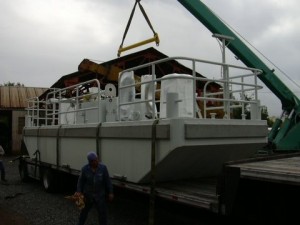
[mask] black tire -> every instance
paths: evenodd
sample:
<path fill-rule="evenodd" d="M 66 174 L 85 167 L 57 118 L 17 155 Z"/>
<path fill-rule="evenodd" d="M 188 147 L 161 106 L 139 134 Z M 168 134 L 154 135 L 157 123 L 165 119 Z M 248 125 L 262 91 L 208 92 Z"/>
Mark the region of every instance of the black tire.
<path fill-rule="evenodd" d="M 42 183 L 45 190 L 46 191 L 51 193 L 56 191 L 57 189 L 57 185 L 55 177 L 55 171 L 54 171 L 50 169 L 46 169 L 43 171 L 42 178 Z"/>
<path fill-rule="evenodd" d="M 27 165 L 27 163 L 23 161 L 21 161 L 19 165 L 19 172 L 20 178 L 22 182 L 27 182 L 29 179 Z"/>

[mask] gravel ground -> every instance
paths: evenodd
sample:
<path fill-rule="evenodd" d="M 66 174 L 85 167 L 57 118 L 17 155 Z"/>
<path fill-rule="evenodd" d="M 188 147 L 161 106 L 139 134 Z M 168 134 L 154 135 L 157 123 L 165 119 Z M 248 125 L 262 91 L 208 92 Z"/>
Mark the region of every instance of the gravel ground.
<path fill-rule="evenodd" d="M 75 225 L 77 222 L 79 211 L 73 202 L 64 198 L 67 195 L 72 195 L 74 192 L 74 184 L 70 183 L 70 186 L 65 190 L 58 193 L 52 194 L 45 192 L 41 183 L 36 181 L 31 181 L 24 183 L 20 181 L 18 170 L 18 162 L 8 163 L 14 157 L 4 157 L 3 161 L 6 168 L 8 183 L 0 183 L 0 225 Z M 126 190 L 119 189 L 115 189 L 115 197 L 114 201 L 108 204 L 109 216 L 109 225 L 131 225 L 133 224 L 144 225 L 148 224 L 149 204 L 148 196 L 138 193 Z M 175 204 L 164 200 L 157 200 L 155 211 L 155 225 L 202 225 L 223 224 L 225 220 L 211 213 L 179 204 Z M 97 225 L 97 214 L 94 208 L 89 215 L 86 225 Z"/>

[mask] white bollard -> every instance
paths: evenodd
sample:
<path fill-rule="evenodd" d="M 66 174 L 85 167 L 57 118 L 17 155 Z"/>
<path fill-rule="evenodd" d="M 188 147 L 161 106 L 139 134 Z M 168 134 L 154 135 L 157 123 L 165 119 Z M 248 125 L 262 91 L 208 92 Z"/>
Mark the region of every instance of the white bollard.
<path fill-rule="evenodd" d="M 178 117 L 178 101 L 179 103 L 178 97 L 178 93 L 174 93 L 170 92 L 166 94 L 166 112 L 167 118 L 174 118 Z"/>

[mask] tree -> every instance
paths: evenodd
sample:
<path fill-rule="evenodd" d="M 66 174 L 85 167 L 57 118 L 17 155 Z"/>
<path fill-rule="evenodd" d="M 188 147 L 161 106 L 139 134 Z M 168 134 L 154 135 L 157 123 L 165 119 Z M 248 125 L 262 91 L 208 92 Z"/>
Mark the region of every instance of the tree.
<path fill-rule="evenodd" d="M 20 87 L 24 87 L 24 84 L 22 84 L 19 82 L 16 83 L 8 81 L 8 82 L 1 84 L 0 85 L 1 86 L 13 86 Z"/>
<path fill-rule="evenodd" d="M 262 106 L 261 109 L 261 119 L 264 120 L 268 120 L 269 114 L 268 116 L 268 111 L 266 106 Z"/>
<path fill-rule="evenodd" d="M 261 119 L 263 120 L 267 120 L 268 125 L 269 127 L 273 125 L 273 123 L 271 119 L 269 119 L 268 111 L 266 106 L 262 106 L 261 109 Z M 232 112 L 232 115 L 234 119 L 241 119 L 242 117 L 242 107 L 237 107 L 239 108 L 234 108 Z M 245 117 L 246 119 L 250 119 L 251 115 L 250 108 L 250 104 L 248 103 L 243 105 Z M 246 94 L 245 93 L 242 99 L 249 101 L 253 100 L 253 96 L 250 96 Z"/>
<path fill-rule="evenodd" d="M 251 104 L 247 103 L 245 104 L 241 107 L 235 108 L 233 108 L 232 113 L 234 119 L 242 119 L 243 110 L 244 110 L 244 114 L 246 119 L 250 119 L 250 105 Z M 246 94 L 244 94 L 244 96 L 240 98 L 243 99 L 246 101 L 250 101 L 254 98 L 250 96 L 249 96 Z M 239 103 L 236 103 L 236 105 L 239 105 Z"/>

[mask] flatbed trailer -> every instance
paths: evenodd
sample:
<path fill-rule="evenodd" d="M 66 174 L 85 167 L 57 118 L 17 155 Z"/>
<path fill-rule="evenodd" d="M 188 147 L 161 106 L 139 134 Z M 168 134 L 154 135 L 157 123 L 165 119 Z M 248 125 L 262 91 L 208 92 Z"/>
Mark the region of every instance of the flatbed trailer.
<path fill-rule="evenodd" d="M 217 179 L 215 178 L 203 178 L 199 179 L 193 179 L 178 181 L 159 183 L 155 186 L 155 196 L 166 199 L 172 201 L 185 204 L 196 207 L 208 210 L 213 212 L 218 213 L 218 206 L 219 198 L 217 194 L 216 195 Z M 113 184 L 118 187 L 132 190 L 147 194 L 151 194 L 151 185 L 140 185 L 132 183 L 122 182 L 124 181 L 113 180 Z"/>
<path fill-rule="evenodd" d="M 223 173 L 217 188 L 217 192 L 219 196 L 219 213 L 223 215 L 238 215 L 238 216 L 258 219 L 265 224 L 273 221 L 286 223 L 292 221 L 298 220 L 298 206 L 300 199 L 299 189 L 300 187 L 300 153 L 290 153 L 286 154 L 275 154 L 255 157 L 255 158 L 225 163 Z"/>
<path fill-rule="evenodd" d="M 291 208 L 296 199 L 298 200 L 300 195 L 294 192 L 300 187 L 300 153 L 291 153 L 289 154 L 278 154 L 258 156 L 253 158 L 225 163 L 222 174 L 218 177 L 204 178 L 197 179 L 158 183 L 155 186 L 155 195 L 168 200 L 204 209 L 220 215 L 231 215 L 237 212 L 240 213 L 241 209 L 246 208 L 246 214 L 252 213 L 249 207 L 256 204 L 259 198 L 260 205 L 266 207 L 263 211 L 268 212 L 267 208 L 273 208 L 269 205 L 275 201 L 277 210 L 281 209 L 280 202 L 285 201 L 284 207 L 288 210 L 287 203 Z M 113 180 L 114 185 L 118 187 L 132 190 L 147 194 L 151 193 L 151 186 L 130 183 L 118 180 Z M 272 198 L 273 201 L 262 202 L 266 198 Z"/>
<path fill-rule="evenodd" d="M 156 198 L 163 198 L 178 204 L 184 204 L 211 212 L 221 216 L 236 217 L 250 217 L 266 222 L 273 220 L 285 222 L 297 219 L 297 206 L 300 200 L 299 188 L 300 184 L 300 153 L 292 153 L 288 154 L 277 154 L 254 157 L 250 159 L 229 162 L 225 163 L 221 175 L 216 177 L 181 180 L 148 184 L 138 184 L 114 178 L 112 180 L 114 186 L 120 188 L 130 191 L 136 191 L 150 196 L 149 199 Z M 38 179 L 43 181 L 44 186 L 49 184 L 47 179 L 41 179 L 39 170 L 52 170 L 52 186 L 54 179 L 60 181 L 69 180 L 64 177 L 71 174 L 78 177 L 80 171 L 64 168 L 60 168 L 33 160 L 27 157 L 20 157 L 20 174 L 24 177 L 24 166 L 26 163 L 26 176 Z M 151 194 L 154 189 L 154 195 Z"/>
<path fill-rule="evenodd" d="M 243 161 L 239 162 L 229 163 L 225 166 L 233 170 L 235 169 L 239 170 L 240 178 L 243 179 L 248 179 L 259 180 L 277 183 L 282 183 L 296 185 L 300 185 L 300 153 L 294 154 L 288 154 L 272 156 L 257 158 Z"/>

